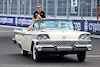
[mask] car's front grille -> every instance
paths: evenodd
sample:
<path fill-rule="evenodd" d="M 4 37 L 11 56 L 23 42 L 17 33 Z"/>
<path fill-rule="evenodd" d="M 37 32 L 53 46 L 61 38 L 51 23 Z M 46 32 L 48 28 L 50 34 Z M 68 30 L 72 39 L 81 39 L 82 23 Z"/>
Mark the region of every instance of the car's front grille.
<path fill-rule="evenodd" d="M 54 45 L 59 46 L 70 46 L 74 45 L 74 42 L 68 41 L 55 41 Z"/>
<path fill-rule="evenodd" d="M 77 45 L 86 45 L 90 44 L 90 41 L 38 41 L 38 44 L 43 45 L 48 45 L 61 46 L 72 46 L 76 44 Z"/>
<path fill-rule="evenodd" d="M 82 41 L 77 43 L 80 45 L 87 45 L 92 43 L 89 41 L 84 41 L 82 42 Z"/>

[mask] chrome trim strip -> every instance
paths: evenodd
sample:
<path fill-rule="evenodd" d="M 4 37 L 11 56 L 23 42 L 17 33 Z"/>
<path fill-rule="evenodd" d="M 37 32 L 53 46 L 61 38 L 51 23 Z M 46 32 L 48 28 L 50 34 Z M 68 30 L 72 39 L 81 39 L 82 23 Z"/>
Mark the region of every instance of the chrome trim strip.
<path fill-rule="evenodd" d="M 75 45 L 75 47 L 86 47 L 91 46 L 92 48 L 92 45 L 90 44 L 88 45 Z"/>
<path fill-rule="evenodd" d="M 81 42 L 90 41 L 92 40 L 84 40 L 72 39 L 50 39 L 46 40 L 35 40 L 36 42 L 41 41 L 39 42 L 46 41 L 77 41 Z"/>

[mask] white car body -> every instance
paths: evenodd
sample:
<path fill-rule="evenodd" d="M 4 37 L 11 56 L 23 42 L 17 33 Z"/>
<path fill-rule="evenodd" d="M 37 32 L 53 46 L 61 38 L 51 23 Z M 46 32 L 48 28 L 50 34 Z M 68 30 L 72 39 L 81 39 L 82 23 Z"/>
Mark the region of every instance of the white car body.
<path fill-rule="evenodd" d="M 43 28 L 42 30 L 42 28 L 38 30 L 33 30 L 36 28 L 34 27 L 35 28 L 31 31 L 26 30 L 28 29 L 18 30 L 14 30 L 15 34 L 14 42 L 18 44 L 18 46 L 19 44 L 22 50 L 23 50 L 22 53 L 26 51 L 27 51 L 26 53 L 27 55 L 27 52 L 32 52 L 33 54 L 33 59 L 37 61 L 39 61 L 41 57 L 39 55 L 47 53 L 54 53 L 62 55 L 71 54 L 69 53 L 73 54 L 77 54 L 78 60 L 80 61 L 84 61 L 85 59 L 86 51 L 90 51 L 92 50 L 91 39 L 89 38 L 90 34 L 89 32 L 85 32 L 79 31 L 72 29 L 74 30 L 70 29 L 72 30 L 68 29 L 68 31 L 66 26 L 65 29 L 47 29 Z M 63 19 L 43 19 L 42 21 L 44 21 L 43 24 L 47 22 L 50 23 L 53 23 L 50 21 L 56 22 L 53 20 L 60 21 L 61 21 L 61 24 Z M 65 20 L 64 18 L 64 20 L 66 24 L 72 21 L 70 20 Z M 33 22 L 36 23 L 34 22 L 38 23 L 39 25 L 38 21 L 40 22 L 41 20 L 37 20 L 35 21 Z M 80 52 L 81 53 L 83 53 L 81 54 L 85 56 L 81 56 Z M 42 39 L 42 37 L 44 38 L 48 38 L 46 39 Z M 41 40 L 38 39 L 40 38 Z M 36 24 L 32 24 L 34 25 Z M 49 25 L 51 24 L 47 24 Z M 42 23 L 41 24 L 42 26 Z M 71 27 L 71 24 L 70 25 Z M 72 25 L 73 27 L 73 24 Z M 36 52 L 38 53 L 35 53 Z M 79 58 L 80 57 L 82 58 Z"/>

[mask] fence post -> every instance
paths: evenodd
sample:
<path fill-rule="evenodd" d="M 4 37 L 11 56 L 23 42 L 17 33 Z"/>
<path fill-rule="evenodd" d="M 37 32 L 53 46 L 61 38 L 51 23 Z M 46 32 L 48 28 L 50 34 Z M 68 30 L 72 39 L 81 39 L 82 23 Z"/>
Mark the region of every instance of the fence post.
<path fill-rule="evenodd" d="M 69 0 L 67 0 L 67 17 L 69 20 Z"/>
<path fill-rule="evenodd" d="M 83 0 L 81 0 L 81 19 L 83 19 Z"/>

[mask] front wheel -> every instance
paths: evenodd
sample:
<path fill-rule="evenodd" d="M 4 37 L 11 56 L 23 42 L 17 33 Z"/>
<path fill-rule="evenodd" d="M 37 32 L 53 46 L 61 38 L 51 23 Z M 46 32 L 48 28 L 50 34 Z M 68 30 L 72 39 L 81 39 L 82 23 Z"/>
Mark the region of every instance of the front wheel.
<path fill-rule="evenodd" d="M 79 51 L 81 52 L 77 52 L 77 57 L 78 61 L 83 62 L 84 62 L 84 61 L 86 57 L 86 51 Z"/>
<path fill-rule="evenodd" d="M 38 50 L 37 52 L 33 46 L 33 52 L 32 56 L 33 54 L 33 59 L 37 62 L 41 61 L 41 53 L 38 52 Z"/>

